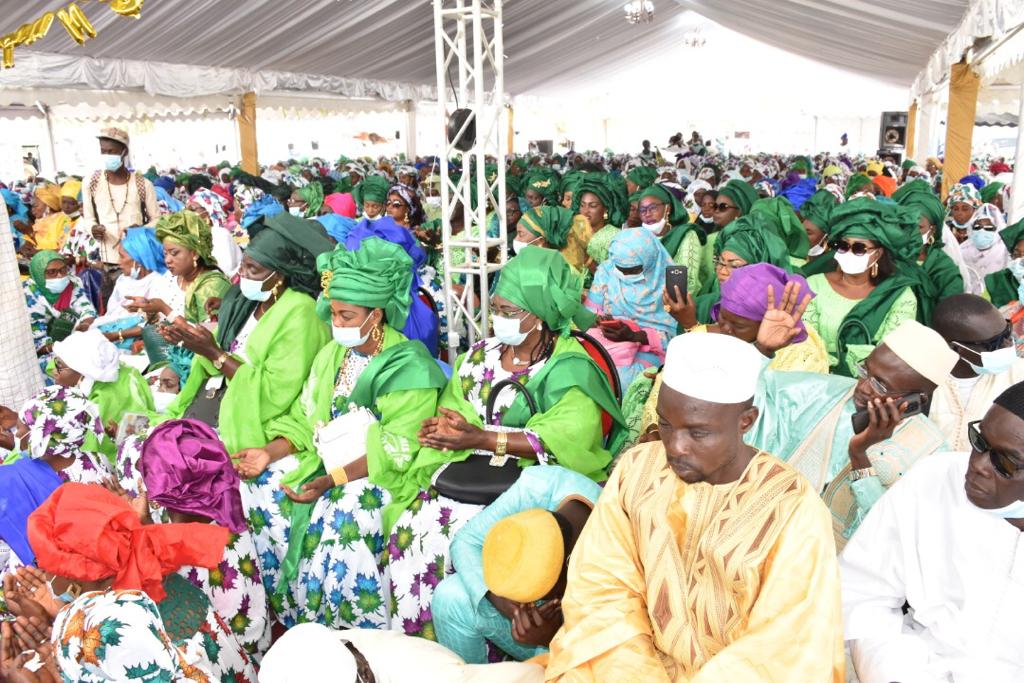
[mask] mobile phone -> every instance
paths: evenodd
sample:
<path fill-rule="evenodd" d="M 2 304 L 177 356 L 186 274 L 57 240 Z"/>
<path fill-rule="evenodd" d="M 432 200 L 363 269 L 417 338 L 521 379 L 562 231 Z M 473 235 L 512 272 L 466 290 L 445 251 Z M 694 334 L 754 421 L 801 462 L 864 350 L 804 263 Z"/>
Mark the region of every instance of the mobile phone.
<path fill-rule="evenodd" d="M 902 416 L 904 418 L 919 414 L 923 411 L 926 399 L 925 395 L 919 392 L 911 392 L 902 395 L 894 399 L 898 406 L 907 402 L 907 408 L 903 411 Z M 865 430 L 869 426 L 870 416 L 868 410 L 865 408 L 855 412 L 851 417 L 853 433 L 857 434 Z"/>
<path fill-rule="evenodd" d="M 676 302 L 682 304 L 686 302 L 687 294 L 688 270 L 686 266 L 678 265 L 671 265 L 666 268 L 665 285 L 668 296 L 671 300 L 676 300 L 675 293 L 675 287 L 679 288 L 682 299 Z"/>
<path fill-rule="evenodd" d="M 625 325 L 625 323 L 619 320 L 613 319 L 611 320 L 599 320 L 598 325 L 604 328 L 616 328 L 621 327 Z"/>

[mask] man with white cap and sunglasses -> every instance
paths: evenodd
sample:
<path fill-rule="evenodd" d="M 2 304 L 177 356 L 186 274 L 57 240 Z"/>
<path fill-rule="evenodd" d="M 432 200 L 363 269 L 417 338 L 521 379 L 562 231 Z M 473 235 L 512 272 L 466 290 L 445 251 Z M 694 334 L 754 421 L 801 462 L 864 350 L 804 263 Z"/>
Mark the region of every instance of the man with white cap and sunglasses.
<path fill-rule="evenodd" d="M 730 336 L 689 334 L 675 338 L 668 347 L 658 408 L 660 441 L 641 445 L 621 457 L 573 551 L 563 602 L 564 624 L 552 642 L 546 681 L 763 681 L 767 680 L 842 681 L 844 667 L 837 564 L 829 514 L 818 494 L 794 469 L 767 453 L 744 443 L 744 435 L 759 418 L 753 400 L 764 359 L 753 346 Z"/>

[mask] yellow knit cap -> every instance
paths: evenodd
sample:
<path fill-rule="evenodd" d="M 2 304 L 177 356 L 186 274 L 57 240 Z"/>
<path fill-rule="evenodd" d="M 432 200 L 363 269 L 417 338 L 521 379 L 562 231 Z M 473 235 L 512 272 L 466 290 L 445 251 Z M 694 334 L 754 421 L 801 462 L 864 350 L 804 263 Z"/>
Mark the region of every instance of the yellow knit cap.
<path fill-rule="evenodd" d="M 485 538 L 482 557 L 484 581 L 489 590 L 496 595 L 516 602 L 529 603 L 538 600 L 550 592 L 557 582 L 564 562 L 564 544 L 562 532 L 554 515 L 548 510 L 535 508 L 506 517 L 495 524 Z"/>

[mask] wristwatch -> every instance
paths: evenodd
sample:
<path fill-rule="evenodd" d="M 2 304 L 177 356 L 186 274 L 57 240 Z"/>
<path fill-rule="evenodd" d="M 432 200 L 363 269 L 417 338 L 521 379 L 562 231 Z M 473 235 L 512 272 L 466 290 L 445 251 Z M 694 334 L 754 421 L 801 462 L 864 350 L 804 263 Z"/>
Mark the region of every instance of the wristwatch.
<path fill-rule="evenodd" d="M 852 470 L 851 475 L 851 481 L 858 481 L 865 478 L 877 476 L 873 466 L 868 466 L 870 467 Z"/>
<path fill-rule="evenodd" d="M 223 352 L 222 354 L 215 359 L 212 363 L 214 367 L 218 370 L 222 370 L 224 365 L 230 356 L 227 352 Z"/>

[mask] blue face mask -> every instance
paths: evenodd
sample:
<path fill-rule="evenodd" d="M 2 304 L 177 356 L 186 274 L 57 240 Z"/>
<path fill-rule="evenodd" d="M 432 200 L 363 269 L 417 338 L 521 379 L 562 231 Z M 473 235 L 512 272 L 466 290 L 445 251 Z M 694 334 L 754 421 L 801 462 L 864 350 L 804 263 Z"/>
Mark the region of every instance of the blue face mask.
<path fill-rule="evenodd" d="M 1002 508 L 990 509 L 979 508 L 996 517 L 1004 519 L 1024 519 L 1024 500 L 1017 500 Z"/>
<path fill-rule="evenodd" d="M 998 238 L 997 232 L 993 230 L 982 230 L 972 229 L 970 233 L 970 238 L 973 245 L 980 250 L 986 250 L 992 247 Z"/>
<path fill-rule="evenodd" d="M 113 172 L 119 170 L 123 165 L 123 159 L 121 155 L 109 154 L 102 154 L 101 157 L 105 170 Z"/>
<path fill-rule="evenodd" d="M 262 280 L 256 280 L 240 277 L 239 282 L 239 287 L 243 296 L 251 301 L 264 302 L 268 300 L 272 294 L 271 290 L 263 290 L 264 284 L 269 277 Z"/>
<path fill-rule="evenodd" d="M 1012 260 L 1011 260 L 1007 266 L 1013 276 L 1020 282 L 1024 282 L 1024 258 L 1017 258 Z"/>

